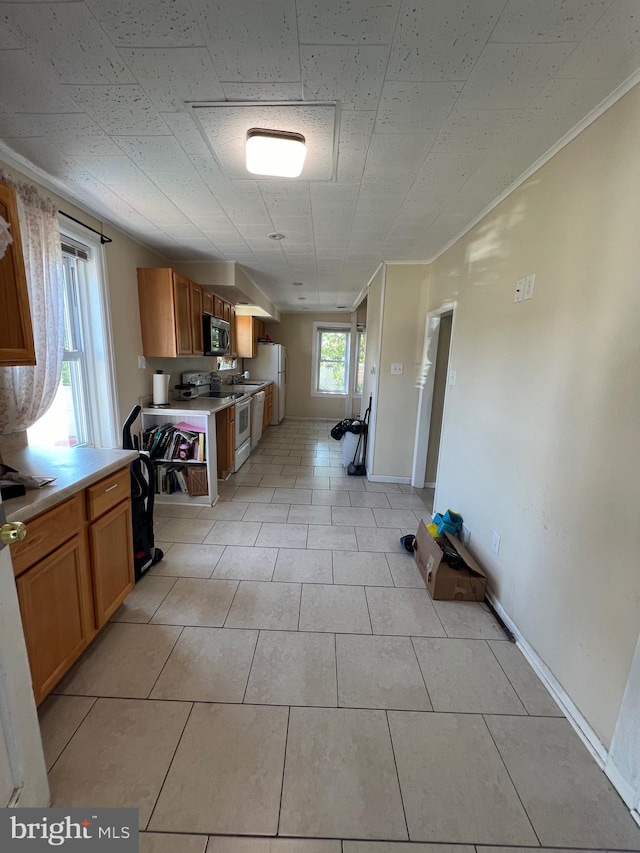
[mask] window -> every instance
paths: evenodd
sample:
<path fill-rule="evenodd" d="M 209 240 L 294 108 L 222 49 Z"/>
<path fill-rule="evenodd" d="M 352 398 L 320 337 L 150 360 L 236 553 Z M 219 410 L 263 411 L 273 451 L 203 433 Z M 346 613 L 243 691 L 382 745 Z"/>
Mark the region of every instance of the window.
<path fill-rule="evenodd" d="M 362 395 L 364 387 L 365 354 L 366 348 L 366 331 L 359 327 L 357 331 L 356 346 L 357 357 L 356 372 L 354 387 L 354 395 Z"/>
<path fill-rule="evenodd" d="M 349 366 L 351 327 L 347 324 L 326 325 L 314 324 L 314 352 L 313 356 L 314 376 L 312 393 L 316 394 L 347 395 L 349 386 Z"/>
<path fill-rule="evenodd" d="M 64 318 L 64 347 L 61 377 L 57 392 L 51 407 L 28 431 L 29 444 L 45 446 L 68 446 L 85 445 L 99 447 L 115 447 L 119 445 L 119 434 L 115 412 L 114 370 L 112 365 L 106 293 L 103 283 L 100 243 L 82 233 L 72 236 L 66 229 L 61 235 L 63 256 Z"/>

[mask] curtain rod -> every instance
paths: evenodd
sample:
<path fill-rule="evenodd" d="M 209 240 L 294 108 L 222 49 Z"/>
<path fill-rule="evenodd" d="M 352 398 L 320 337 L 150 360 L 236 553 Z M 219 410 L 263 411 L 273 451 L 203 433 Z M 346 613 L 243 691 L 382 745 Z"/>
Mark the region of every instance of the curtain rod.
<path fill-rule="evenodd" d="M 100 236 L 101 242 L 102 245 L 113 242 L 112 239 L 106 236 L 100 231 L 100 232 L 93 228 L 89 226 L 72 216 L 66 213 L 59 209 L 59 214 L 81 225 L 86 228 L 90 231 Z"/>

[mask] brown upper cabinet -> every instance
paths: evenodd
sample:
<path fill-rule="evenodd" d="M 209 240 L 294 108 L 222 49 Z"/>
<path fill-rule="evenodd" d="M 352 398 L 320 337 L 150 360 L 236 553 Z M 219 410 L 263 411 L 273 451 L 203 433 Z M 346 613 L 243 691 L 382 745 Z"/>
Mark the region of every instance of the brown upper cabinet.
<path fill-rule="evenodd" d="M 253 316 L 241 316 L 235 318 L 237 357 L 250 358 L 257 356 L 258 340 L 264 338 L 265 334 L 265 326 L 264 322 Z"/>
<path fill-rule="evenodd" d="M 148 357 L 174 357 L 184 355 L 203 355 L 202 337 L 203 287 L 167 268 L 138 268 L 138 287 L 143 354 Z"/>
<path fill-rule="evenodd" d="M 205 289 L 203 289 L 203 313 L 207 315 L 214 315 L 214 296 L 212 292 Z"/>
<path fill-rule="evenodd" d="M 36 363 L 32 325 L 15 193 L 10 185 L 0 182 L 0 214 L 9 225 L 13 241 L 7 248 L 0 262 L 0 366 L 32 365 Z"/>
<path fill-rule="evenodd" d="M 229 303 L 225 303 L 225 301 L 218 296 L 214 294 L 213 298 L 214 302 L 214 309 L 213 313 L 216 318 L 221 319 L 225 319 L 224 314 L 224 305 Z"/>

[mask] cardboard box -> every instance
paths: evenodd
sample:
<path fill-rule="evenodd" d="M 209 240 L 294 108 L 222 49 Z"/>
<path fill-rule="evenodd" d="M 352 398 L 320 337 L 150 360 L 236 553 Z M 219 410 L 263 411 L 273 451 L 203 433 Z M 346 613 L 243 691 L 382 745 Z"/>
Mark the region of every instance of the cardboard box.
<path fill-rule="evenodd" d="M 415 560 L 433 600 L 484 601 L 487 578 L 475 560 L 459 540 L 447 533 L 445 535 L 448 542 L 457 552 L 469 568 L 455 569 L 443 561 L 443 554 L 438 544 L 426 528 L 425 524 L 421 520 L 416 536 Z"/>

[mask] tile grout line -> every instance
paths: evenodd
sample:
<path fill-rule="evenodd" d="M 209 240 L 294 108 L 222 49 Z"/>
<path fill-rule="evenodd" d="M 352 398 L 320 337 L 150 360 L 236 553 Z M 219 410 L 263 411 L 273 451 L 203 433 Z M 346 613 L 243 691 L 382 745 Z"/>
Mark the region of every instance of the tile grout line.
<path fill-rule="evenodd" d="M 261 634 L 261 630 L 257 630 L 256 634 L 256 638 L 253 650 L 251 662 L 247 673 L 247 677 L 243 694 L 242 699 L 240 704 L 245 704 L 246 696 L 251 673 L 255 659 L 257 648 L 260 638 Z M 249 704 L 255 704 L 253 703 L 246 703 Z"/>
<path fill-rule="evenodd" d="M 146 697 L 141 697 L 145 700 L 148 700 L 156 686 L 158 681 L 167 665 L 168 661 L 176 647 L 184 631 L 185 626 L 181 626 L 181 629 L 176 638 L 153 684 L 151 688 L 148 692 Z"/>
<path fill-rule="evenodd" d="M 525 711 L 527 716 L 532 716 L 529 711 L 523 699 L 520 695 L 516 687 L 513 683 L 496 654 L 493 648 L 490 644 L 490 640 L 486 640 L 487 645 L 491 652 L 494 658 L 497 662 L 504 674 L 512 688 L 518 697 Z"/>
<path fill-rule="evenodd" d="M 338 634 L 334 633 L 334 660 L 335 664 L 336 684 L 336 708 L 340 707 L 339 698 L 339 678 L 338 663 L 337 640 L 337 635 Z"/>
<path fill-rule="evenodd" d="M 282 803 L 283 797 L 286 766 L 288 742 L 291 712 L 291 706 L 287 706 L 287 725 L 285 739 L 283 759 L 281 788 L 279 800 L 278 819 L 276 830 L 275 837 L 279 836 L 282 811 Z"/>
<path fill-rule="evenodd" d="M 52 764 L 50 768 L 47 769 L 47 776 L 50 774 L 75 735 L 85 721 L 100 697 L 93 696 L 83 698 L 93 698 L 93 702 L 87 710 L 80 721 L 64 744 L 58 755 Z M 63 697 L 76 694 L 50 694 L 52 695 L 61 696 Z M 38 721 L 40 727 L 41 723 L 40 718 Z"/>
<path fill-rule="evenodd" d="M 433 711 L 435 712 L 434 704 L 429 691 L 426 681 L 425 675 L 422 669 L 418 655 L 416 650 L 413 636 L 409 637 L 414 653 L 415 658 L 423 681 L 429 702 Z"/>
<path fill-rule="evenodd" d="M 499 756 L 500 761 L 504 767 L 508 777 L 525 814 L 539 845 L 542 846 L 540 839 L 527 810 L 523 802 L 520 794 L 508 768 L 497 743 L 486 720 L 486 716 L 495 716 L 491 715 L 481 714 L 480 716 Z M 512 715 L 497 715 L 500 716 L 514 716 Z"/>
<path fill-rule="evenodd" d="M 223 621 L 221 626 L 216 626 L 219 627 L 225 628 L 227 620 L 231 611 L 234 602 L 239 590 L 242 581 L 237 581 L 237 585 L 232 598 L 228 609 L 226 613 Z"/>
<path fill-rule="evenodd" d="M 146 822 L 144 829 L 147 830 L 147 829 L 151 823 L 165 784 L 169 774 L 176 755 L 195 706 L 196 702 L 191 702 L 190 705 L 191 705 L 181 732 L 170 760 L 165 774 L 159 789 L 152 809 Z"/>
<path fill-rule="evenodd" d="M 408 823 L 401 782 L 400 781 L 392 734 L 391 730 L 388 710 L 384 711 L 389 736 L 396 775 L 396 779 L 398 784 L 398 788 L 400 795 L 407 837 L 407 841 L 411 842 L 411 836 L 409 830 Z"/>

